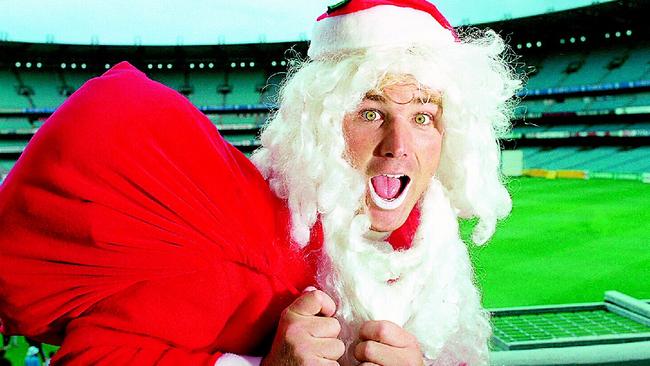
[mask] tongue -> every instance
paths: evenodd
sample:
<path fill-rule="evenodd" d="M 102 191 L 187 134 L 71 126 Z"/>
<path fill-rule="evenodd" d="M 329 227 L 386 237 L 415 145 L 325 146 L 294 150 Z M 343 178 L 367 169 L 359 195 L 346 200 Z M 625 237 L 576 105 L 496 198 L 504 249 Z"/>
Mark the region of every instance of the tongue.
<path fill-rule="evenodd" d="M 399 191 L 401 184 L 400 179 L 381 175 L 372 178 L 371 181 L 376 193 L 382 198 L 387 200 L 392 199 L 396 197 Z"/>

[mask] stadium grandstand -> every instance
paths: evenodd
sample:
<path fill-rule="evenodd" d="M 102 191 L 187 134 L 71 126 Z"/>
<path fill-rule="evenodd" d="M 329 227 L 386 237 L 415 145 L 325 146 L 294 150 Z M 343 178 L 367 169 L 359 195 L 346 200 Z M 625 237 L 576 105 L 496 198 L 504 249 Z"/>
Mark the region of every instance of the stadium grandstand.
<path fill-rule="evenodd" d="M 540 16 L 516 22 L 506 22 L 493 26 L 512 36 L 511 44 L 522 57 L 520 66 L 529 78 L 525 89 L 520 92 L 521 104 L 517 111 L 514 127 L 509 140 L 503 142 L 507 149 L 523 151 L 524 174 L 543 175 L 561 174 L 643 180 L 644 173 L 650 172 L 650 37 L 640 15 L 648 10 L 646 2 L 619 1 L 545 16 Z M 545 29 L 542 34 L 534 30 Z"/>
<path fill-rule="evenodd" d="M 650 182 L 650 29 L 647 24 L 650 2 L 642 0 L 606 1 L 578 8 L 477 24 L 462 24 L 461 28 L 488 27 L 501 33 L 518 56 L 514 63 L 516 71 L 527 75 L 527 83 L 520 93 L 512 130 L 503 141 L 503 170 L 523 186 L 525 177 L 550 179 L 595 180 L 642 184 Z M 211 120 L 230 143 L 248 155 L 259 146 L 258 131 L 275 108 L 278 89 L 285 74 L 296 58 L 305 58 L 308 41 L 270 43 L 160 46 L 148 45 L 81 45 L 0 41 L 0 180 L 7 176 L 32 136 L 53 112 L 86 81 L 101 74 L 115 64 L 126 60 L 154 79 L 182 93 Z M 634 297 L 623 289 L 611 288 L 606 292 L 599 288 L 600 299 L 557 305 L 546 298 L 516 303 L 493 302 L 491 307 L 494 330 L 491 348 L 495 365 L 650 365 L 650 258 L 650 229 L 644 215 L 636 221 L 644 225 L 635 244 L 642 262 L 632 281 L 639 291 Z"/>

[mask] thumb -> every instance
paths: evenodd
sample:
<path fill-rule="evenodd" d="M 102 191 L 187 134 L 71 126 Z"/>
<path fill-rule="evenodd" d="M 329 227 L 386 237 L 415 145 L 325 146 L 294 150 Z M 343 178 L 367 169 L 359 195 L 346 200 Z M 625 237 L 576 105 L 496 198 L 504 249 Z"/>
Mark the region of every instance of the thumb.
<path fill-rule="evenodd" d="M 303 292 L 301 296 L 297 298 L 291 306 L 291 310 L 301 315 L 310 316 L 318 315 L 328 317 L 330 317 L 334 315 L 336 311 L 336 305 L 332 298 L 324 292 L 312 286 L 308 286 Z"/>
<path fill-rule="evenodd" d="M 317 288 L 313 286 L 309 286 L 307 287 L 302 291 L 303 293 L 308 292 L 316 291 L 317 289 Z"/>

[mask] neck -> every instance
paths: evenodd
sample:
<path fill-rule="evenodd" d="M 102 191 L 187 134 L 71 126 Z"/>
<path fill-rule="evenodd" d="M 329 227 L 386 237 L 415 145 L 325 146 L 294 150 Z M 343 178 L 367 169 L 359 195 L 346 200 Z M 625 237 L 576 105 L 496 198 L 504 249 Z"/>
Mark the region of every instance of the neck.
<path fill-rule="evenodd" d="M 386 232 L 376 231 L 371 229 L 363 235 L 365 239 L 373 241 L 386 241 L 392 232 Z"/>

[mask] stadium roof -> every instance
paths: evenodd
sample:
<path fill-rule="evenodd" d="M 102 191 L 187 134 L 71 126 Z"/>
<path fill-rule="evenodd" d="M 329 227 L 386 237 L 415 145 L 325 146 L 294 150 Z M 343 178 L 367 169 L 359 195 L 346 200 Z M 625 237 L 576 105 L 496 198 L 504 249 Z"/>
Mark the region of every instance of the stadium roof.
<path fill-rule="evenodd" d="M 327 5 L 336 0 L 242 0 L 233 1 L 219 0 L 114 0 L 110 1 L 86 0 L 61 0 L 53 1 L 31 0 L 0 0 L 0 41 L 92 45 L 188 45 L 233 44 L 299 41 L 307 40 L 316 17 L 324 11 Z M 535 1 L 509 0 L 437 0 L 436 4 L 455 26 L 492 22 L 553 12 L 607 2 L 612 0 L 557 0 Z"/>

